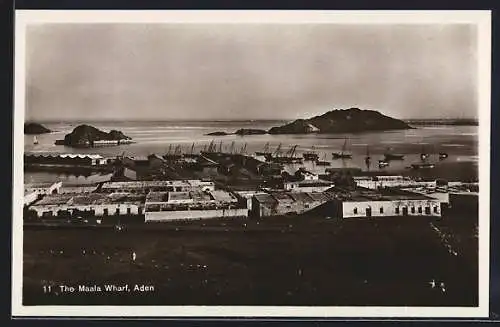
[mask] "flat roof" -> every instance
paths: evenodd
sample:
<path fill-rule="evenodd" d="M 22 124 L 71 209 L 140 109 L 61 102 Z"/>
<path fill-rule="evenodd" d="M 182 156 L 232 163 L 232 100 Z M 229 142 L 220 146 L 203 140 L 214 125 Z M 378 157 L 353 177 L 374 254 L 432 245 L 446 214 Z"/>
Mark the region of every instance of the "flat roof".
<path fill-rule="evenodd" d="M 62 185 L 62 182 L 41 182 L 37 183 L 33 183 L 25 184 L 24 187 L 25 189 L 42 188 L 47 188 L 53 186 L 53 185 L 61 183 Z"/>
<path fill-rule="evenodd" d="M 236 200 L 232 194 L 225 191 L 219 190 L 218 190 L 210 192 L 215 201 L 222 202 L 232 202 Z"/>
<path fill-rule="evenodd" d="M 352 201 L 385 201 L 408 200 L 437 200 L 433 198 L 419 193 L 417 193 L 408 191 L 400 189 L 394 189 L 388 188 L 377 190 L 370 189 L 359 187 L 353 190 L 348 190 L 335 187 L 330 192 L 336 193 L 342 200 L 347 202 Z"/>
<path fill-rule="evenodd" d="M 168 201 L 181 200 L 190 200 L 191 198 L 190 193 L 188 192 L 169 192 L 168 199 Z"/>
<path fill-rule="evenodd" d="M 141 181 L 119 182 L 105 182 L 102 187 L 105 188 L 137 188 L 152 187 L 175 186 L 205 186 L 203 185 L 209 186 L 209 185 L 213 187 L 214 183 L 210 181 L 192 180 L 171 180 L 167 181 Z"/>

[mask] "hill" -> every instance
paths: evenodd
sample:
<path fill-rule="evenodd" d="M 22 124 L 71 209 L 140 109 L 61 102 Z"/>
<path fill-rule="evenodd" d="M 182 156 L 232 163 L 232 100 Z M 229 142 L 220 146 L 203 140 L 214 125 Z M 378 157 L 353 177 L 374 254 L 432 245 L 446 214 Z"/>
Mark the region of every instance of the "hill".
<path fill-rule="evenodd" d="M 333 110 L 322 115 L 313 117 L 309 119 L 299 119 L 287 124 L 278 127 L 274 127 L 269 130 L 269 134 L 296 134 L 319 133 L 354 133 L 370 131 L 398 130 L 401 129 L 412 129 L 409 125 L 403 121 L 384 115 L 377 111 L 371 110 L 362 110 L 357 108 Z"/>
<path fill-rule="evenodd" d="M 100 130 L 92 126 L 84 124 L 78 126 L 69 134 L 65 135 L 64 141 L 64 145 L 76 147 L 85 146 L 92 146 L 95 141 L 99 141 L 103 140 L 112 141 L 131 140 L 131 138 L 125 135 L 120 131 L 116 130 L 112 130 L 108 133 Z"/>
<path fill-rule="evenodd" d="M 24 123 L 24 134 L 33 135 L 40 134 L 51 133 L 51 130 L 42 125 L 38 123 L 31 122 L 29 123 Z"/>

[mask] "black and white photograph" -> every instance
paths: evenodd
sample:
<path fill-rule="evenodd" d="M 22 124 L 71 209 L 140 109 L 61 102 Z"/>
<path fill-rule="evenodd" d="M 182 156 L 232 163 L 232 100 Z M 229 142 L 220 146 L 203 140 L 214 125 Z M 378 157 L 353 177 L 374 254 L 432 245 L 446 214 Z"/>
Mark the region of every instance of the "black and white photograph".
<path fill-rule="evenodd" d="M 121 316 L 386 317 L 484 317 L 488 315 L 489 289 L 489 178 L 491 34 L 490 11 L 160 11 L 96 12 L 16 11 L 13 237 L 13 313 L 21 315 Z"/>

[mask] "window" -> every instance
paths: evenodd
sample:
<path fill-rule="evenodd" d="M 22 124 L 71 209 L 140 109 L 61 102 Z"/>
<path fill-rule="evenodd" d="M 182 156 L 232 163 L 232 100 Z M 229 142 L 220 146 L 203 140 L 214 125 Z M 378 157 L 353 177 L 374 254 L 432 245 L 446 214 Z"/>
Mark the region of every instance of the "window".
<path fill-rule="evenodd" d="M 357 214 L 358 213 L 358 209 L 356 208 L 354 208 L 353 211 L 354 214 Z"/>
<path fill-rule="evenodd" d="M 395 208 L 395 213 L 399 215 L 400 213 L 400 208 L 398 207 Z"/>
<path fill-rule="evenodd" d="M 422 214 L 422 208 L 420 205 L 418 208 L 418 213 L 421 214 Z"/>
<path fill-rule="evenodd" d="M 426 215 L 430 215 L 431 213 L 431 208 L 429 207 L 425 207 L 425 213 Z"/>
<path fill-rule="evenodd" d="M 382 208 L 381 206 L 379 210 L 382 215 L 384 212 L 383 206 Z"/>
<path fill-rule="evenodd" d="M 438 207 L 436 206 L 434 206 L 433 211 L 434 209 L 434 213 L 438 213 Z"/>
<path fill-rule="evenodd" d="M 411 213 L 414 214 L 415 212 L 415 207 L 411 207 Z"/>
<path fill-rule="evenodd" d="M 127 214 L 130 215 L 131 213 L 131 209 L 129 206 L 127 209 Z"/>

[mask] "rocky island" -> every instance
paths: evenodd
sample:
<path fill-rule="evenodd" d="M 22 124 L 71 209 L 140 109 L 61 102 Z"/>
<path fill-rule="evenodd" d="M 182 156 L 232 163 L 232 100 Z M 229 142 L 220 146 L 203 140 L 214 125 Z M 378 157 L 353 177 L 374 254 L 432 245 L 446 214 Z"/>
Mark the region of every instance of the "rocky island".
<path fill-rule="evenodd" d="M 100 130 L 92 126 L 83 124 L 78 126 L 69 134 L 65 135 L 65 139 L 56 141 L 56 144 L 74 147 L 89 147 L 106 146 L 126 144 L 132 143 L 132 139 L 121 132 L 117 130 L 112 130 L 108 133 Z"/>
<path fill-rule="evenodd" d="M 38 123 L 30 122 L 28 123 L 24 123 L 24 134 L 33 135 L 49 133 L 51 133 L 51 130 L 40 124 Z"/>
<path fill-rule="evenodd" d="M 237 135 L 243 136 L 246 135 L 260 135 L 269 133 L 265 130 L 257 129 L 247 129 L 243 128 L 245 129 L 239 129 L 235 132 L 233 133 L 229 133 L 222 131 L 220 131 L 212 132 L 205 135 L 214 136 L 218 136 Z"/>
<path fill-rule="evenodd" d="M 287 124 L 278 127 L 274 127 L 269 130 L 269 134 L 296 134 L 319 133 L 353 133 L 373 131 L 399 130 L 404 129 L 412 129 L 409 125 L 403 121 L 384 115 L 377 111 L 371 110 L 362 110 L 357 108 L 333 110 L 322 115 L 307 119 L 299 119 Z"/>

